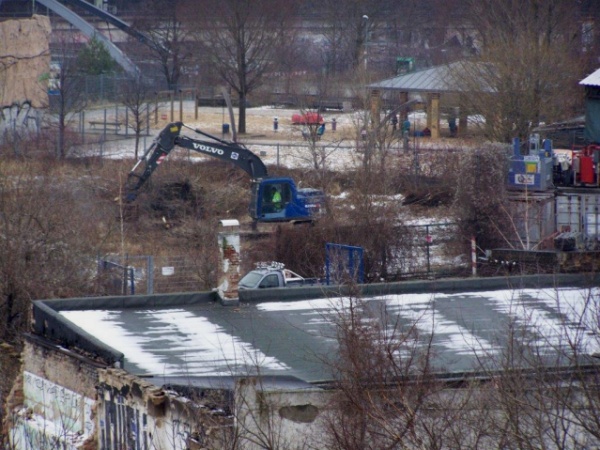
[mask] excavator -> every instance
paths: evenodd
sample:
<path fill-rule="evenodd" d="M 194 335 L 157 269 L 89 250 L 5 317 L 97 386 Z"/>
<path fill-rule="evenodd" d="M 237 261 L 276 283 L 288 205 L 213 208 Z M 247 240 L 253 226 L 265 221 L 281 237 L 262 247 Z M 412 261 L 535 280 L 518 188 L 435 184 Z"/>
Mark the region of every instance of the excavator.
<path fill-rule="evenodd" d="M 254 222 L 290 222 L 295 223 L 312 222 L 323 213 L 325 196 L 322 191 L 311 188 L 298 188 L 290 177 L 268 177 L 267 168 L 260 158 L 241 144 L 224 140 L 197 129 L 189 127 L 180 122 L 174 122 L 169 124 L 162 130 L 130 172 L 125 185 L 125 202 L 133 202 L 139 194 L 141 188 L 175 147 L 181 147 L 231 163 L 245 171 L 251 177 L 251 199 L 249 207 L 249 213 Z M 180 133 L 184 127 L 189 129 L 209 139 L 193 139 Z"/>

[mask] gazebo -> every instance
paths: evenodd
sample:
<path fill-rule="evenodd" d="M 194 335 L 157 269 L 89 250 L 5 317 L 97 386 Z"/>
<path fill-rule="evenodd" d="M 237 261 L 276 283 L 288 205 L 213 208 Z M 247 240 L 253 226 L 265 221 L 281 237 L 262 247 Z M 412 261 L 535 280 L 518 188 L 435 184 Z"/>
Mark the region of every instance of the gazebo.
<path fill-rule="evenodd" d="M 431 132 L 431 138 L 440 138 L 440 99 L 442 95 L 454 94 L 455 95 L 465 91 L 458 80 L 462 78 L 460 74 L 465 72 L 467 66 L 473 68 L 473 64 L 462 61 L 413 72 L 368 85 L 371 92 L 371 101 L 375 102 L 380 99 L 382 91 L 393 91 L 398 93 L 399 104 L 404 104 L 408 102 L 410 94 L 419 94 L 426 97 L 427 127 Z M 467 129 L 467 114 L 462 107 L 458 115 L 459 121 L 459 133 Z M 403 111 L 405 117 L 407 112 Z M 371 107 L 376 107 L 373 103 Z"/>

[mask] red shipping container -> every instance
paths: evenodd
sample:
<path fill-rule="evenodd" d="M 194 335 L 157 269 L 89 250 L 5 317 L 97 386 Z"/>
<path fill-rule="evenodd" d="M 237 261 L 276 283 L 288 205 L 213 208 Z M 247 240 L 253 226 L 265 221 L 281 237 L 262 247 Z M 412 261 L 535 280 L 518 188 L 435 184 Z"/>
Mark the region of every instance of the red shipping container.
<path fill-rule="evenodd" d="M 580 179 L 581 183 L 592 184 L 594 183 L 594 171 L 593 158 L 586 156 L 580 156 Z"/>

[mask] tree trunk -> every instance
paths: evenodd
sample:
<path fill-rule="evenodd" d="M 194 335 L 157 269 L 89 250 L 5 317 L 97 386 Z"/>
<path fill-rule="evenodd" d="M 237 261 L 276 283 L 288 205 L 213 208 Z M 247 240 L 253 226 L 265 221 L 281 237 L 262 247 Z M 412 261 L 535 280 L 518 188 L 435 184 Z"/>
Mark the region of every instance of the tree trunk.
<path fill-rule="evenodd" d="M 246 132 L 246 96 L 244 92 L 239 92 L 239 104 L 238 109 L 239 113 L 238 122 L 238 133 L 242 134 Z"/>

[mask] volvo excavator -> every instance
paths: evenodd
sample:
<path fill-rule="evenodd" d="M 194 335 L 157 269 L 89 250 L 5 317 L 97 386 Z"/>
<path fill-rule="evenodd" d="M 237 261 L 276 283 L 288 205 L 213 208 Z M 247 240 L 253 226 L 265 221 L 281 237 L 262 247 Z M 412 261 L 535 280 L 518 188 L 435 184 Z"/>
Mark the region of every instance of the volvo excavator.
<path fill-rule="evenodd" d="M 164 128 L 129 173 L 125 188 L 125 202 L 131 202 L 135 200 L 141 188 L 175 147 L 181 147 L 229 162 L 244 170 L 251 177 L 251 199 L 249 207 L 249 213 L 254 222 L 312 222 L 321 215 L 324 210 L 325 195 L 322 191 L 311 188 L 298 188 L 292 179 L 287 177 L 268 177 L 267 168 L 260 158 L 241 144 L 224 140 L 194 128 L 188 127 L 181 122 L 172 122 Z M 210 140 L 194 139 L 180 133 L 185 127 Z"/>

